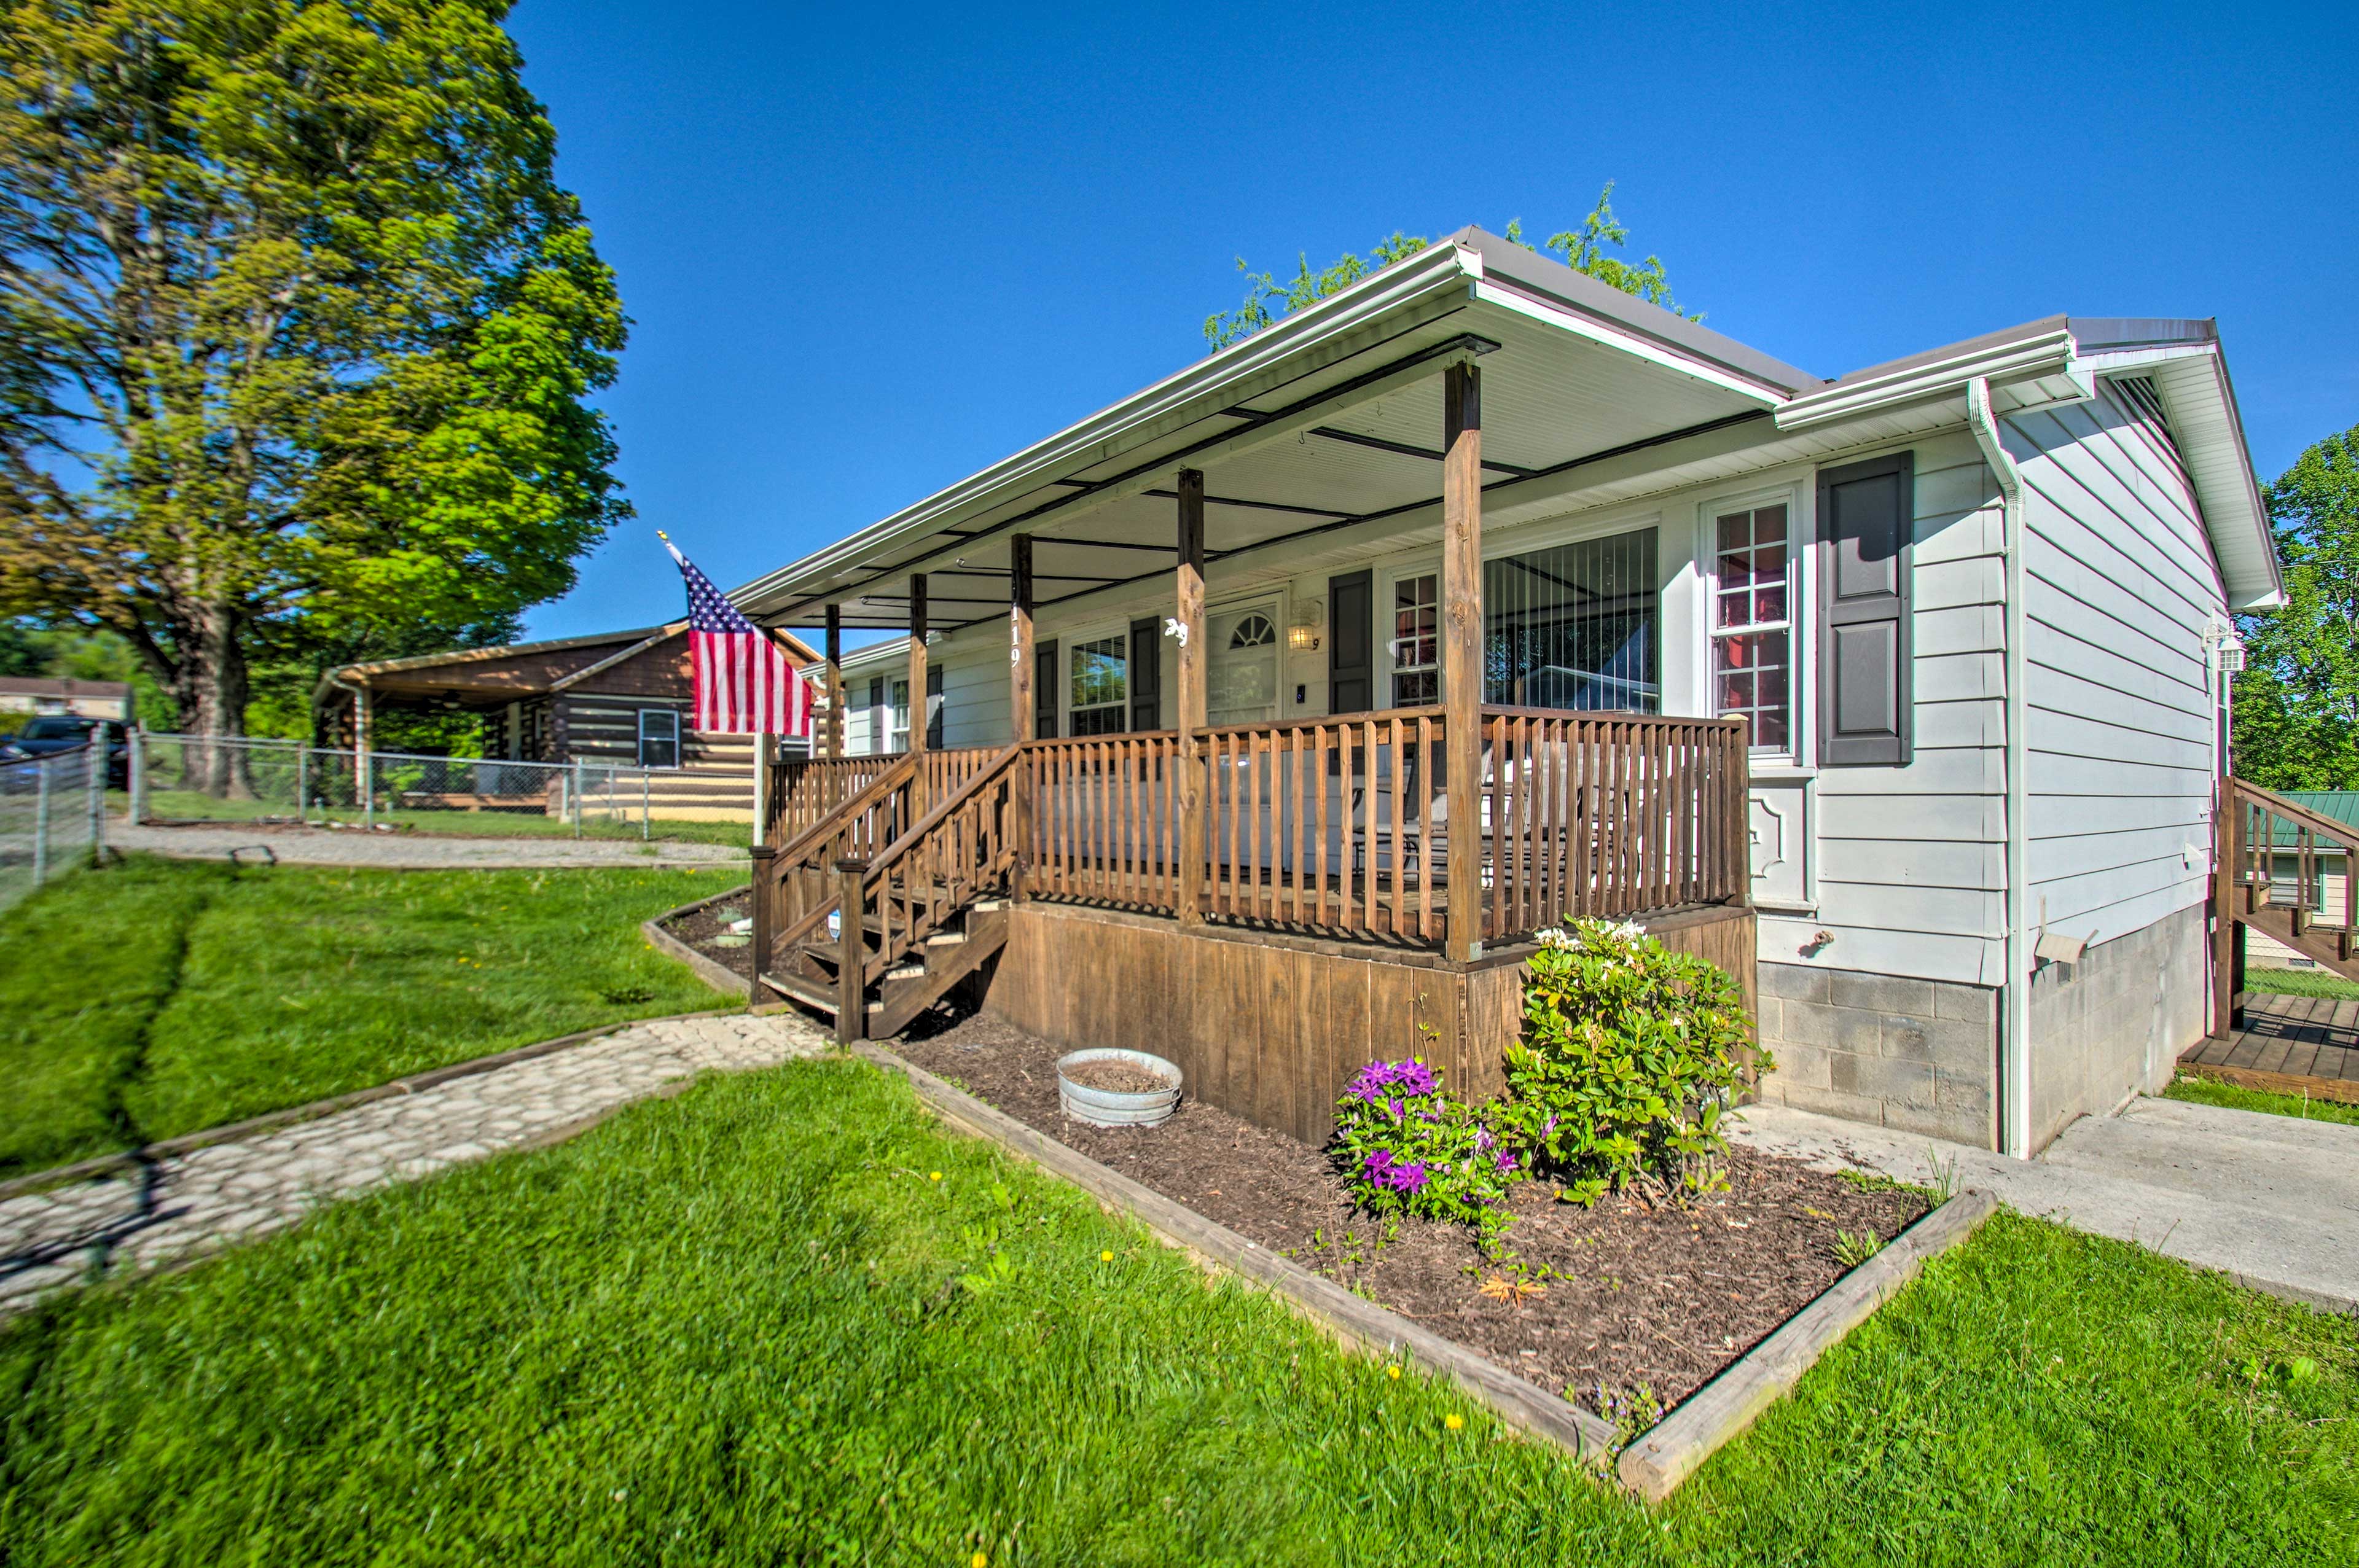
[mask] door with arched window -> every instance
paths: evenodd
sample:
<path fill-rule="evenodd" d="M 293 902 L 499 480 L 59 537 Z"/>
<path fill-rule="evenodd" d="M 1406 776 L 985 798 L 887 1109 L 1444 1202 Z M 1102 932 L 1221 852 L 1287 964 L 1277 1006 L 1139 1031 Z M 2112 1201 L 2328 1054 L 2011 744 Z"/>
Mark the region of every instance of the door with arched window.
<path fill-rule="evenodd" d="M 1210 653 L 1207 672 L 1208 722 L 1213 726 L 1273 721 L 1278 717 L 1281 643 L 1277 600 L 1271 600 L 1220 609 L 1208 617 L 1207 633 Z"/>

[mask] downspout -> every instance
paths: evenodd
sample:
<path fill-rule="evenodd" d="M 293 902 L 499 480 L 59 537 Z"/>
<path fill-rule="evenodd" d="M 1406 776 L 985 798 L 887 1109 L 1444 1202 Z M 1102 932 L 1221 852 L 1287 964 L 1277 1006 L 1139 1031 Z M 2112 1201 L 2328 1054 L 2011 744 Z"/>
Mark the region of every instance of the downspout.
<path fill-rule="evenodd" d="M 1965 386 L 1969 425 L 1999 486 L 2003 503 L 2004 646 L 2005 896 L 2005 982 L 2001 989 L 1999 1064 L 2002 1151 L 2028 1160 L 2031 1148 L 2031 939 L 2026 921 L 2029 904 L 2027 797 L 2027 621 L 2026 602 L 2026 525 L 2022 482 L 2018 470 L 2001 441 L 1986 377 L 1975 377 Z"/>

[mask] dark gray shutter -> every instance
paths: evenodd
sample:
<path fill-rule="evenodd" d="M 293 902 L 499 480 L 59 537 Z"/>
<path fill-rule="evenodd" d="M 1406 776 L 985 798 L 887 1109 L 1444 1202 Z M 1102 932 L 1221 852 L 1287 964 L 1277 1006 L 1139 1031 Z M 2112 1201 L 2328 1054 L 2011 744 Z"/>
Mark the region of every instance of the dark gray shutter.
<path fill-rule="evenodd" d="M 944 669 L 938 665 L 929 667 L 926 682 L 926 705 L 927 714 L 925 723 L 926 745 L 930 749 L 940 749 L 943 746 L 944 725 L 944 705 L 941 699 L 944 689 Z"/>
<path fill-rule="evenodd" d="M 1375 707 L 1374 677 L 1373 572 L 1364 570 L 1330 579 L 1329 687 L 1328 712 L 1334 714 L 1369 711 Z"/>
<path fill-rule="evenodd" d="M 1160 620 L 1151 616 L 1132 621 L 1129 630 L 1127 677 L 1130 705 L 1130 729 L 1136 732 L 1161 730 L 1160 668 Z"/>
<path fill-rule="evenodd" d="M 1058 694 L 1059 646 L 1057 640 L 1051 639 L 1036 643 L 1035 702 L 1035 739 L 1053 739 L 1059 736 L 1058 716 L 1060 708 Z"/>
<path fill-rule="evenodd" d="M 891 736 L 888 686 L 886 680 L 882 676 L 871 678 L 869 691 L 870 726 L 870 754 L 882 754 L 891 751 Z"/>
<path fill-rule="evenodd" d="M 1826 766 L 1902 765 L 1911 758 L 1913 694 L 1910 620 L 1913 514 L 1913 453 L 1902 452 L 1820 472 L 1817 492 L 1820 542 L 1820 762 Z"/>

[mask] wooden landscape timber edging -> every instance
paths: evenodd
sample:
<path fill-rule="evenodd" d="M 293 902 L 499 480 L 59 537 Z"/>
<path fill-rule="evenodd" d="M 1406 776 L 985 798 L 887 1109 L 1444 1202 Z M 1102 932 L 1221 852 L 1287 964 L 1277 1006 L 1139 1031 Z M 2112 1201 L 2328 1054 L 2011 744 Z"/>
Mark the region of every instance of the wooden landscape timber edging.
<path fill-rule="evenodd" d="M 642 1025 L 743 1014 L 746 1010 L 742 1005 L 617 1022 L 405 1076 L 387 1083 L 154 1142 L 131 1151 L 97 1157 L 0 1182 L 0 1201 L 200 1150 L 212 1145 L 320 1118 L 377 1100 L 417 1093 L 450 1081 L 488 1072 Z"/>
<path fill-rule="evenodd" d="M 1995 1198 L 1982 1190 L 1960 1193 L 1921 1218 L 1843 1278 L 1622 1451 L 1615 1470 L 1624 1486 L 1651 1502 L 1662 1501 L 1721 1447 L 1737 1436 L 1776 1400 L 1788 1393 L 1819 1358 L 1918 1274 L 1927 1261 L 1963 1241 L 1998 1207 Z"/>
<path fill-rule="evenodd" d="M 710 987 L 723 993 L 746 991 L 748 980 L 662 929 L 662 923 L 701 911 L 713 904 L 734 898 L 751 898 L 751 882 L 666 911 L 641 923 L 641 929 L 652 948 L 685 965 Z"/>
<path fill-rule="evenodd" d="M 1138 1220 L 1168 1246 L 1184 1251 L 1212 1271 L 1228 1271 L 1271 1291 L 1295 1311 L 1344 1344 L 1379 1357 L 1412 1359 L 1445 1375 L 1459 1388 L 1519 1432 L 1557 1444 L 1586 1464 L 1602 1467 L 1610 1452 L 1614 1432 L 1609 1423 L 1510 1373 L 1487 1358 L 1428 1330 L 1191 1211 L 988 1105 L 871 1042 L 852 1047 L 864 1059 L 907 1076 L 923 1104 L 951 1127 L 991 1141 L 1089 1192 L 1103 1208 Z"/>
<path fill-rule="evenodd" d="M 2196 1063 L 2183 1058 L 2176 1065 L 2178 1073 L 2233 1087 L 2292 1098 L 2359 1105 L 2359 1082 L 2308 1076 L 2225 1065 Z"/>

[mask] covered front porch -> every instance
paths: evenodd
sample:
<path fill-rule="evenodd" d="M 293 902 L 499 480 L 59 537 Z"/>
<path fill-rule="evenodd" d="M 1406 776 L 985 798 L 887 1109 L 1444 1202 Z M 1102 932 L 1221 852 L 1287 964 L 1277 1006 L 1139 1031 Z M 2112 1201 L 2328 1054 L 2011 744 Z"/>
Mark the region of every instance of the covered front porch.
<path fill-rule="evenodd" d="M 758 620 L 822 631 L 829 696 L 814 758 L 776 764 L 756 873 L 756 986 L 833 1011 L 846 1037 L 894 1032 L 968 976 L 1053 1037 L 1058 984 L 1077 985 L 1159 1038 L 1173 963 L 1195 976 L 1202 943 L 1283 955 L 1227 974 L 1224 1004 L 1190 1003 L 1197 1031 L 1257 1033 L 1271 1009 L 1306 1039 L 1271 1057 L 1288 1107 L 1321 1107 L 1337 1062 L 1419 1048 L 1420 1028 L 1465 1041 L 1478 1081 L 1516 1027 L 1512 981 L 1538 931 L 1579 916 L 1639 918 L 1752 979 L 1747 808 L 1750 747 L 1787 743 L 1793 653 L 1782 593 L 1747 594 L 1715 638 L 1699 616 L 1698 550 L 1720 551 L 1718 582 L 1787 581 L 1789 512 L 1781 503 L 1745 511 L 1734 546 L 1678 518 L 1597 506 L 1693 481 L 1771 437 L 1770 409 L 1811 378 L 1503 241 L 1471 232 L 1411 259 L 734 596 Z M 888 684 L 930 698 L 897 755 L 843 755 L 842 638 L 864 628 L 909 633 Z M 1342 1011 L 1348 1039 L 1311 1043 L 1334 985 L 1370 996 L 1369 964 L 1399 970 L 1418 1006 Z M 1029 975 L 991 980 L 1004 952 Z"/>

